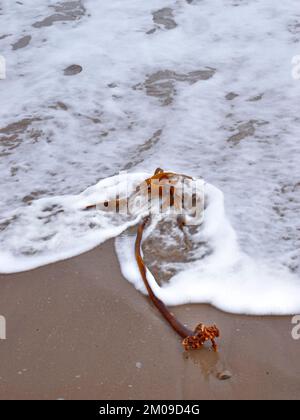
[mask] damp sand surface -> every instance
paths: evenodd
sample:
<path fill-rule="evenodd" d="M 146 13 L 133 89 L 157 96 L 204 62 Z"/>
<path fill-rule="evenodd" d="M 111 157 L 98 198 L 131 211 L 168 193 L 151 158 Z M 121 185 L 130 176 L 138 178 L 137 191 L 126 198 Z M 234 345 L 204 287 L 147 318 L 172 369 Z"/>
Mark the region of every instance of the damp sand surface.
<path fill-rule="evenodd" d="M 185 354 L 178 338 L 164 321 L 154 307 L 122 277 L 114 250 L 113 241 L 108 241 L 93 251 L 69 260 L 24 273 L 0 276 L 0 308 L 7 321 L 7 341 L 0 341 L 0 355 L 2 362 L 0 378 L 0 399 L 220 399 L 298 399 L 300 395 L 299 368 L 300 342 L 291 338 L 291 317 L 249 317 L 226 314 L 206 305 L 184 305 L 172 309 L 178 318 L 192 328 L 200 321 L 207 323 L 216 322 L 221 330 L 222 337 L 219 341 L 219 354 L 206 349 Z"/>

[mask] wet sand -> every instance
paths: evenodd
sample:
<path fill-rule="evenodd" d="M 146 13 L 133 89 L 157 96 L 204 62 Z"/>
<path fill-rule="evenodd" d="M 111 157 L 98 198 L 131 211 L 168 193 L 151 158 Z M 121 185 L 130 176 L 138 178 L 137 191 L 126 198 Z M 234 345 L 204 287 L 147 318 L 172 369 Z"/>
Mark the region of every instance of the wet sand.
<path fill-rule="evenodd" d="M 225 314 L 207 305 L 186 305 L 172 309 L 180 319 L 192 328 L 200 321 L 207 323 L 216 322 L 222 331 L 219 353 L 215 354 L 207 348 L 187 354 L 183 350 L 178 338 L 164 321 L 154 307 L 122 277 L 114 250 L 113 241 L 109 241 L 97 249 L 73 259 L 21 274 L 0 276 L 0 314 L 5 316 L 7 321 L 7 340 L 0 342 L 0 399 L 235 399 L 300 399 L 300 341 L 294 341 L 291 336 L 291 317 L 248 317 Z M 230 370 L 233 378 L 223 381 L 218 378 L 218 374 Z"/>

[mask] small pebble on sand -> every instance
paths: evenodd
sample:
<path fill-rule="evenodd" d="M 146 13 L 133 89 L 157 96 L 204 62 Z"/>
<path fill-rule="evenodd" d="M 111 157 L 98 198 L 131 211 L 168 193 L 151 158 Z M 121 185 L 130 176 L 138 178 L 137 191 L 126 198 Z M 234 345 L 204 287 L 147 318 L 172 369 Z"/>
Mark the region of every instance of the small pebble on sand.
<path fill-rule="evenodd" d="M 224 371 L 222 372 L 221 372 L 217 374 L 217 378 L 222 381 L 231 379 L 232 377 L 232 373 L 228 371 Z"/>

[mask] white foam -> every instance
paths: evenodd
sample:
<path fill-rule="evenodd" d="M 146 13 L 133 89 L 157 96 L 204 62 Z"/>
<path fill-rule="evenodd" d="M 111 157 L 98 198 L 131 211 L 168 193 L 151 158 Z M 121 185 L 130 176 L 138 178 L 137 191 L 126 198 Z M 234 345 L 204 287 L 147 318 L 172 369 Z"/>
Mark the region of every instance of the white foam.
<path fill-rule="evenodd" d="M 206 184 L 206 197 L 207 205 L 203 225 L 194 241 L 204 241 L 208 243 L 213 252 L 204 258 L 192 263 L 181 264 L 180 271 L 170 279 L 169 283 L 160 287 L 148 268 L 147 273 L 147 278 L 156 295 L 168 305 L 176 305 L 190 303 L 209 303 L 222 310 L 233 313 L 256 315 L 286 315 L 300 312 L 300 278 L 283 267 L 267 265 L 264 261 L 256 260 L 246 255 L 240 250 L 236 235 L 225 214 L 222 192 L 211 185 Z M 116 249 L 121 265 L 122 273 L 136 288 L 146 294 L 146 292 L 134 255 L 134 237 L 124 233 L 116 239 Z"/>
<path fill-rule="evenodd" d="M 120 234 L 124 230 L 139 220 L 140 215 L 122 215 L 99 210 L 84 211 L 85 207 L 116 198 L 118 193 L 129 194 L 150 174 L 140 173 L 128 175 L 121 174 L 101 181 L 78 196 L 69 196 L 53 197 L 37 200 L 27 207 L 22 207 L 6 215 L 5 220 L 9 220 L 9 225 L 1 232 L 0 251 L 0 273 L 10 273 L 24 271 L 75 256 L 92 249 L 101 243 Z"/>
<path fill-rule="evenodd" d="M 85 207 L 114 199 L 117 195 L 128 198 L 135 190 L 150 174 L 145 173 L 115 176 L 101 181 L 77 196 L 69 196 L 53 197 L 37 200 L 28 206 L 19 208 L 5 218 L 11 222 L 2 230 L 0 246 L 0 273 L 12 273 L 31 269 L 78 255 L 93 248 L 110 238 L 116 237 L 116 249 L 120 262 L 122 273 L 139 290 L 145 293 L 146 291 L 135 260 L 134 249 L 135 235 L 125 232 L 128 227 L 136 225 L 145 214 L 145 207 L 137 207 L 131 214 L 123 215 L 111 211 L 97 210 L 84 211 Z M 205 199 L 206 207 L 202 223 L 202 215 L 198 215 L 200 225 L 191 238 L 194 244 L 206 243 L 212 251 L 205 258 L 179 265 L 176 275 L 172 277 L 169 283 L 160 287 L 148 269 L 148 279 L 156 295 L 168 305 L 175 305 L 187 303 L 209 303 L 225 311 L 248 314 L 290 314 L 300 312 L 300 281 L 298 277 L 289 273 L 286 268 L 273 267 L 247 256 L 240 250 L 236 234 L 225 214 L 223 193 L 210 184 L 205 184 Z M 145 236 L 155 229 L 156 218 L 161 219 L 165 215 L 154 215 L 152 224 Z"/>
<path fill-rule="evenodd" d="M 234 227 L 241 249 L 260 267 L 286 267 L 300 277 L 300 144 L 298 140 L 300 130 L 299 107 L 300 83 L 292 77 L 292 58 L 299 54 L 299 17 L 295 12 L 299 6 L 299 0 L 287 0 L 283 2 L 247 0 L 205 0 L 192 2 L 163 0 L 116 0 L 112 1 L 82 0 L 86 12 L 75 21 L 58 21 L 49 26 L 35 25 L 56 12 L 53 7 L 65 2 L 57 0 L 27 0 L 21 3 L 5 0 L 0 5 L 0 54 L 6 59 L 6 79 L 0 81 L 0 223 L 7 223 L 15 212 L 20 218 L 19 232 L 27 232 L 24 237 L 8 236 L 0 229 L 0 242 L 3 270 L 29 268 L 35 258 L 20 262 L 19 241 L 29 250 L 35 240 L 45 252 L 40 262 L 35 255 L 36 266 L 48 258 L 48 262 L 75 254 L 96 244 L 106 236 L 72 226 L 71 221 L 78 222 L 66 201 L 69 227 L 65 226 L 62 216 L 57 216 L 64 233 L 72 239 L 75 232 L 77 246 L 69 239 L 71 247 L 66 245 L 67 238 L 55 236 L 48 251 L 35 237 L 37 231 L 48 233 L 46 227 L 36 225 L 30 236 L 25 221 L 35 224 L 34 213 L 39 214 L 41 209 L 34 203 L 32 218 L 24 204 L 33 197 L 45 198 L 69 195 L 73 198 L 101 177 L 106 178 L 126 168 L 138 172 L 151 172 L 158 166 L 204 178 L 222 190 L 225 195 L 227 216 Z M 173 103 L 162 107 L 159 95 L 151 96 L 155 89 L 145 87 L 145 81 L 159 71 L 167 70 L 183 75 L 209 67 L 217 70 L 212 78 L 191 84 L 186 81 L 173 80 Z M 165 7 L 171 8 L 177 26 L 170 30 L 154 22 L 152 13 Z M 81 65 L 83 71 L 76 76 L 64 77 L 64 69 L 73 64 Z M 23 36 L 32 36 L 26 48 L 12 48 Z M 91 221 L 102 228 L 104 220 Z M 115 234 L 115 224 L 112 232 L 106 231 L 108 236 Z M 222 241 L 228 241 L 224 232 Z"/>

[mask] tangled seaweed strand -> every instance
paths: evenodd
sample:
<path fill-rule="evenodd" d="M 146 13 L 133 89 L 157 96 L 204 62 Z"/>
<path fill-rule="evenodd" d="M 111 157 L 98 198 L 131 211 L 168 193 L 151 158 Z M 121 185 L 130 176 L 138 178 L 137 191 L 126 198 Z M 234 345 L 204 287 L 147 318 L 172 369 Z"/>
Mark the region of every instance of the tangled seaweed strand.
<path fill-rule="evenodd" d="M 215 341 L 220 335 L 219 330 L 216 325 L 210 326 L 206 326 L 201 323 L 196 327 L 194 331 L 190 330 L 177 320 L 173 313 L 171 313 L 165 305 L 154 293 L 147 279 L 147 271 L 141 252 L 142 239 L 145 228 L 150 218 L 148 215 L 139 225 L 135 245 L 135 255 L 139 270 L 148 293 L 150 299 L 160 312 L 162 315 L 175 331 L 182 339 L 182 345 L 186 351 L 191 350 L 200 349 L 207 341 L 211 341 L 213 350 L 217 352 L 217 346 Z M 152 181 L 160 181 L 164 179 L 170 179 L 175 176 L 179 176 L 186 179 L 193 179 L 190 177 L 185 175 L 169 172 L 165 172 L 158 167 L 153 176 L 145 180 L 149 195 L 151 192 Z M 174 189 L 173 186 L 170 190 L 170 206 L 174 205 Z M 179 218 L 178 223 L 181 230 L 184 225 L 184 221 Z M 89 210 L 97 208 L 97 205 L 91 205 L 85 208 Z M 120 200 L 116 199 L 116 208 L 119 208 Z M 139 186 L 136 190 L 139 191 Z M 107 201 L 105 204 L 109 204 Z"/>

